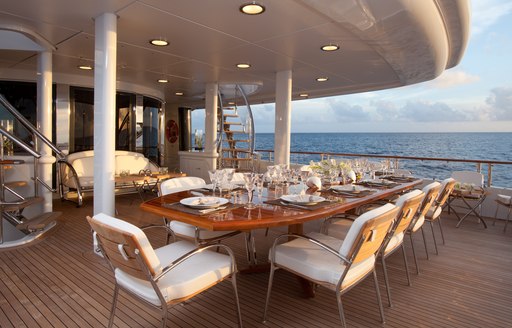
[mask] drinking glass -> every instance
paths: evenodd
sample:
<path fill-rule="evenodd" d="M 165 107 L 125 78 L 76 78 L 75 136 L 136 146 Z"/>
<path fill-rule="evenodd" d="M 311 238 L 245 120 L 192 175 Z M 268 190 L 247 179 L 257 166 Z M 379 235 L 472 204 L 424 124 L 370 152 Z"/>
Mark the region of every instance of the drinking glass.
<path fill-rule="evenodd" d="M 251 209 L 255 208 L 255 206 L 252 201 L 253 199 L 253 193 L 255 186 L 256 176 L 257 178 L 256 174 L 252 173 L 244 173 L 243 175 L 244 179 L 245 187 L 248 193 L 248 202 L 246 206 L 244 207 L 247 209 Z"/>
<path fill-rule="evenodd" d="M 257 174 L 256 179 L 256 188 L 260 205 L 264 204 L 263 203 L 263 191 L 264 187 L 265 175 L 263 174 Z"/>
<path fill-rule="evenodd" d="M 227 187 L 225 187 L 229 190 L 233 189 L 232 181 L 234 176 L 235 170 L 236 169 L 224 169 L 225 174 L 225 178 L 227 182 Z"/>
<path fill-rule="evenodd" d="M 212 185 L 212 190 L 214 196 L 215 194 L 215 190 L 217 186 L 218 182 L 218 171 L 214 169 L 215 170 L 210 170 L 208 171 L 209 177 L 211 181 Z"/>
<path fill-rule="evenodd" d="M 225 171 L 223 170 L 217 170 L 217 186 L 219 190 L 219 197 L 222 197 L 222 191 L 224 183 L 226 176 Z"/>

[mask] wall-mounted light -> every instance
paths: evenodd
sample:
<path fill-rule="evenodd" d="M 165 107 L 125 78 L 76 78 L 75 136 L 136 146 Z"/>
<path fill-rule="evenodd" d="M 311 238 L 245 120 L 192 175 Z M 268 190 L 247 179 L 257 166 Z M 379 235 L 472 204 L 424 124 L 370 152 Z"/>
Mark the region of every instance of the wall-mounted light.
<path fill-rule="evenodd" d="M 169 81 L 167 79 L 163 78 L 159 79 L 156 81 L 159 83 L 168 83 Z"/>
<path fill-rule="evenodd" d="M 250 15 L 257 15 L 261 14 L 265 11 L 265 7 L 262 5 L 255 2 L 257 1 L 252 1 L 252 2 L 244 4 L 241 6 L 240 7 L 240 11 L 245 14 Z"/>
<path fill-rule="evenodd" d="M 310 96 L 306 93 L 303 93 L 299 94 L 299 97 L 306 97 Z"/>
<path fill-rule="evenodd" d="M 252 66 L 248 63 L 238 63 L 236 66 L 237 68 L 244 69 L 250 68 Z"/>
<path fill-rule="evenodd" d="M 93 67 L 90 65 L 85 64 L 81 64 L 76 67 L 82 70 L 93 70 Z"/>
<path fill-rule="evenodd" d="M 319 77 L 315 79 L 317 80 L 316 81 L 320 82 L 324 82 L 329 80 L 329 78 L 327 77 Z"/>
<path fill-rule="evenodd" d="M 182 92 L 175 92 L 175 95 L 178 96 L 182 96 L 185 94 Z"/>

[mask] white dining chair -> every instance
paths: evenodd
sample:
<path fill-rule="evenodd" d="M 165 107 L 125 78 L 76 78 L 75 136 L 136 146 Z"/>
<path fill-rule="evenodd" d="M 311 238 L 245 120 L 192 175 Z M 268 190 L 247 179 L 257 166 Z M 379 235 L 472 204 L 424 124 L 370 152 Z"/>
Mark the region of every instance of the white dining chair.
<path fill-rule="evenodd" d="M 93 217 L 86 217 L 98 241 L 98 247 L 114 273 L 115 285 L 111 310 L 108 327 L 112 327 L 114 321 L 120 289 L 147 305 L 161 310 L 162 327 L 166 327 L 168 308 L 173 305 L 181 303 L 206 290 L 226 279 L 231 279 L 234 292 L 238 324 L 242 328 L 242 320 L 237 289 L 236 278 L 237 269 L 234 254 L 230 248 L 222 244 L 210 245 L 198 247 L 187 241 L 180 241 L 155 249 L 151 245 L 144 232 L 139 228 L 125 221 L 103 214 L 98 214 Z M 227 255 L 210 251 L 213 246 L 223 248 Z"/>
<path fill-rule="evenodd" d="M 508 226 L 508 221 L 510 220 L 510 216 L 512 212 L 512 196 L 500 194 L 498 194 L 496 200 L 495 198 L 496 204 L 496 209 L 494 217 L 493 225 L 495 225 L 497 219 L 498 211 L 500 207 L 508 208 L 508 212 L 505 223 L 504 227 L 503 232 L 506 232 L 507 224 Z"/>
<path fill-rule="evenodd" d="M 167 243 L 169 243 L 169 237 L 192 240 L 199 245 L 217 242 L 221 240 L 235 235 L 240 233 L 240 231 L 212 231 L 208 230 L 169 218 L 164 218 L 164 221 L 169 233 L 167 239 Z M 182 191 L 201 188 L 206 186 L 205 180 L 201 178 L 188 176 L 189 177 L 180 177 L 163 181 L 159 187 L 159 195 L 161 196 Z"/>
<path fill-rule="evenodd" d="M 344 328 L 346 325 L 341 296 L 373 273 L 374 284 L 382 322 L 385 321 L 375 268 L 376 257 L 379 252 L 397 214 L 398 208 L 391 204 L 387 204 L 360 216 L 355 220 L 344 240 L 339 239 L 319 233 L 310 233 L 306 235 L 286 234 L 279 236 L 274 242 L 269 254 L 269 258 L 271 265 L 267 295 L 264 309 L 263 320 L 266 321 L 268 316 L 268 309 L 275 270 L 280 268 L 291 272 L 316 284 L 335 291 L 339 315 Z M 278 244 L 284 239 L 293 239 L 282 244 Z"/>
<path fill-rule="evenodd" d="M 409 235 L 417 274 L 419 274 L 419 266 L 413 240 L 413 234 L 421 230 L 424 245 L 427 259 L 429 259 L 427 244 L 425 234 L 423 228 L 424 223 L 426 214 L 434 203 L 439 193 L 441 186 L 439 182 L 435 181 L 425 186 L 422 190 L 425 194 L 416 214 L 413 219 L 410 226 L 406 232 Z"/>

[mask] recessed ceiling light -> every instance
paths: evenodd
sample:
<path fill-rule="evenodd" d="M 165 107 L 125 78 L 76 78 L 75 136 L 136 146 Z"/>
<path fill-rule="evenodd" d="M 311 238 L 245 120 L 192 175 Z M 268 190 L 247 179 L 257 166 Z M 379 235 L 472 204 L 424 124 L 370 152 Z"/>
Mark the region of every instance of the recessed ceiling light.
<path fill-rule="evenodd" d="M 82 70 L 91 70 L 94 68 L 90 65 L 82 64 L 80 65 L 77 66 L 77 67 Z"/>
<path fill-rule="evenodd" d="M 149 41 L 150 43 L 151 44 L 155 46 L 165 46 L 169 45 L 169 42 L 167 40 L 159 38 L 160 39 L 153 39 Z"/>
<path fill-rule="evenodd" d="M 310 96 L 306 93 L 302 93 L 298 95 L 301 97 L 306 97 Z"/>
<path fill-rule="evenodd" d="M 320 77 L 316 78 L 316 81 L 321 82 L 329 81 L 327 80 L 330 78 L 326 77 Z"/>
<path fill-rule="evenodd" d="M 239 63 L 235 66 L 239 67 L 237 68 L 246 69 L 251 67 L 251 65 L 247 63 Z"/>
<path fill-rule="evenodd" d="M 176 92 L 175 95 L 178 96 L 182 96 L 185 94 L 182 92 Z"/>
<path fill-rule="evenodd" d="M 235 102 L 231 102 L 233 101 L 229 102 L 228 101 L 228 105 L 235 105 Z"/>
<path fill-rule="evenodd" d="M 167 79 L 163 78 L 162 79 L 158 79 L 157 82 L 162 83 L 168 83 L 169 81 Z"/>
<path fill-rule="evenodd" d="M 338 45 L 334 44 L 330 44 L 326 45 L 323 45 L 321 48 L 321 50 L 328 52 L 333 51 L 339 50 L 340 47 Z"/>
<path fill-rule="evenodd" d="M 257 3 L 255 2 L 257 1 L 252 1 L 252 2 L 244 4 L 241 6 L 240 7 L 240 11 L 245 14 L 250 15 L 256 15 L 261 14 L 265 11 L 265 7 L 264 6 Z"/>

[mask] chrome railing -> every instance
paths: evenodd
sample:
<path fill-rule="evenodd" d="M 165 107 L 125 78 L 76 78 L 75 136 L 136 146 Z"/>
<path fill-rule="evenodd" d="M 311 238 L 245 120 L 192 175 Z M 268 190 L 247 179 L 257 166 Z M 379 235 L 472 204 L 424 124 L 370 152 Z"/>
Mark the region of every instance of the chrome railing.
<path fill-rule="evenodd" d="M 512 161 L 485 160 L 475 159 L 442 158 L 432 157 L 426 157 L 406 156 L 375 154 L 335 153 L 327 152 L 291 151 L 290 163 L 297 164 L 309 164 L 310 161 L 317 161 L 334 158 L 365 158 L 383 160 L 387 162 L 391 168 L 396 169 L 403 168 L 410 169 L 416 174 L 425 173 L 430 175 L 421 174 L 421 176 L 431 178 L 442 178 L 443 173 L 445 175 L 455 170 L 471 169 L 470 166 L 474 166 L 475 170 L 486 175 L 486 186 L 493 186 L 493 175 L 496 166 L 502 166 L 509 173 L 512 169 Z M 259 155 L 260 160 L 265 161 L 273 162 L 273 150 L 269 150 L 257 149 L 256 151 Z M 406 165 L 414 162 L 428 162 L 430 165 L 416 164 L 409 166 Z M 448 163 L 459 164 L 449 168 Z M 434 167 L 434 162 L 440 163 L 441 166 Z M 423 172 L 414 172 L 419 170 Z M 411 169 L 414 167 L 418 169 Z"/>

